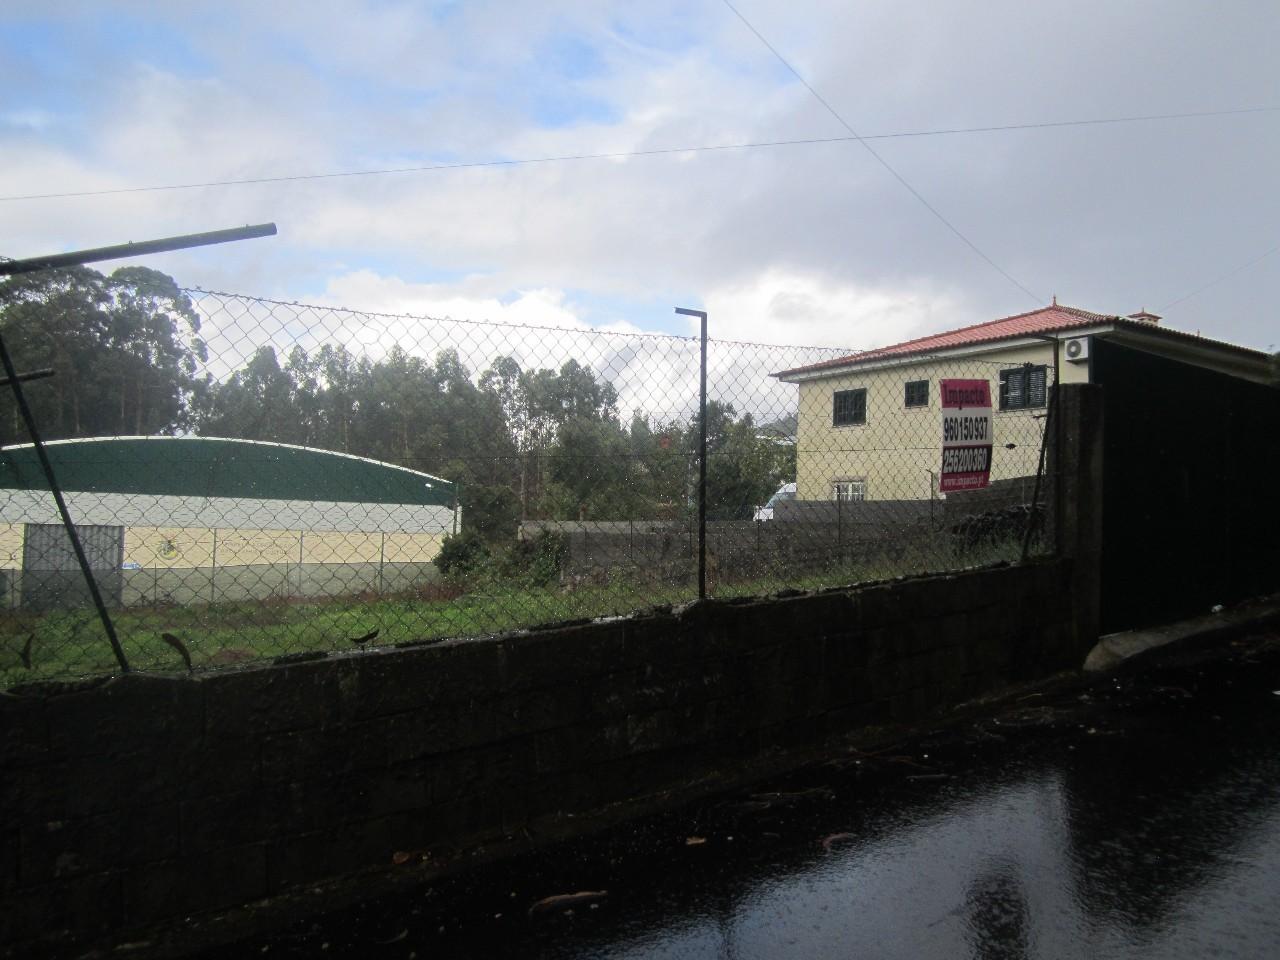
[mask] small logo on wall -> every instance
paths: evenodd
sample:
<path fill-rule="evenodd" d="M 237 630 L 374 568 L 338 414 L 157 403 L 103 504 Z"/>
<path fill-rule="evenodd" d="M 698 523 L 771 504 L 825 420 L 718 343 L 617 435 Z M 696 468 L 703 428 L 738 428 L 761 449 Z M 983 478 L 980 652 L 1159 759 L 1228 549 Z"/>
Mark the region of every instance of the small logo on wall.
<path fill-rule="evenodd" d="M 161 559 L 168 560 L 175 560 L 181 555 L 175 540 L 168 538 L 162 538 L 158 551 L 158 555 Z"/>

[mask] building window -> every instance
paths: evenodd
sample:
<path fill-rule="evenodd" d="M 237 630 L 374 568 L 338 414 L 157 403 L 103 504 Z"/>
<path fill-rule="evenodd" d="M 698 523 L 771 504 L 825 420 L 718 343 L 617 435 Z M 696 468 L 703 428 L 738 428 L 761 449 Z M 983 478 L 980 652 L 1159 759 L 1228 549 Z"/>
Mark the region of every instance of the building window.
<path fill-rule="evenodd" d="M 852 390 L 836 391 L 833 397 L 833 426 L 857 425 L 866 423 L 866 388 Z"/>
<path fill-rule="evenodd" d="M 837 480 L 833 482 L 833 499 L 840 501 L 864 501 L 866 497 L 866 478 L 851 479 Z"/>
<path fill-rule="evenodd" d="M 929 403 L 929 380 L 919 380 L 917 381 L 909 381 L 905 383 L 905 404 L 906 408 L 919 407 L 927 407 Z"/>
<path fill-rule="evenodd" d="M 1018 368 L 1000 371 L 999 394 L 999 409 L 1009 410 L 1044 407 L 1047 402 L 1047 367 L 1043 365 L 1032 365 L 1028 364 Z"/>

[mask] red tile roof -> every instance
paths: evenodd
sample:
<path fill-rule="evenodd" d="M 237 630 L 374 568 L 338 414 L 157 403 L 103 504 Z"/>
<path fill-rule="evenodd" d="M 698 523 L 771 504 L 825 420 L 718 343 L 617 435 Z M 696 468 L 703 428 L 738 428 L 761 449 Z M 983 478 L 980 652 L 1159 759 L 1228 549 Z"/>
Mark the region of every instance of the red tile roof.
<path fill-rule="evenodd" d="M 894 357 L 933 353 L 959 347 L 1013 339 L 1039 334 L 1049 334 L 1102 324 L 1116 325 L 1132 329 L 1150 330 L 1252 353 L 1256 351 L 1161 327 L 1151 322 L 1101 314 L 1056 304 L 1025 313 L 960 328 L 815 364 L 778 372 L 772 375 L 780 378 L 838 368 Z"/>

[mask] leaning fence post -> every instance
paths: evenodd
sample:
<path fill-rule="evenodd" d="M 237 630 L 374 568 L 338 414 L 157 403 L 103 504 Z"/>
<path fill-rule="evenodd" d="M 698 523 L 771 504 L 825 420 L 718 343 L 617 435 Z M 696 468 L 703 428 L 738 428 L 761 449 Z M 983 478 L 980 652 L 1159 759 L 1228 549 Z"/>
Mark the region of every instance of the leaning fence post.
<path fill-rule="evenodd" d="M 112 649 L 122 671 L 129 672 L 130 667 L 118 638 L 113 621 L 108 611 L 69 512 L 22 387 L 23 377 L 18 374 L 2 337 L 0 337 L 0 358 L 5 374 L 53 497 L 76 558 Z"/>

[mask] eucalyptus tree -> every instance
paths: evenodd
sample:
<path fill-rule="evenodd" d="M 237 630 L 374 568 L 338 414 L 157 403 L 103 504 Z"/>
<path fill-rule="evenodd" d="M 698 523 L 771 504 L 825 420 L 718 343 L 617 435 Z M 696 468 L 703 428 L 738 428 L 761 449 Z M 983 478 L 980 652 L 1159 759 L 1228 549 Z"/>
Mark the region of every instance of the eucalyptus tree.
<path fill-rule="evenodd" d="M 199 314 L 171 277 L 149 268 L 127 265 L 108 275 L 83 267 L 18 275 L 0 284 L 0 330 L 19 370 L 53 368 L 53 378 L 29 383 L 25 390 L 43 436 L 51 438 L 172 433 L 190 427 L 206 383 L 198 374 L 207 358 Z M 0 443 L 26 441 L 10 391 L 0 391 Z"/>

